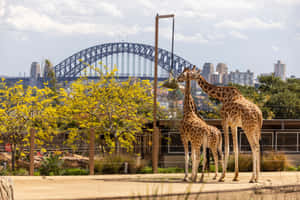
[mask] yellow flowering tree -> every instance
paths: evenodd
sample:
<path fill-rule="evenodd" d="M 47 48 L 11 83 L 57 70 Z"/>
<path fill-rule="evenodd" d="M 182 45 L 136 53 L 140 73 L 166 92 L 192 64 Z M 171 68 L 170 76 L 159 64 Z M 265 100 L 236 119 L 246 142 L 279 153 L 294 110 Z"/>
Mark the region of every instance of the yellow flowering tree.
<path fill-rule="evenodd" d="M 62 103 L 61 108 L 57 109 L 64 115 L 65 124 L 69 123 L 76 124 L 70 128 L 68 143 L 73 146 L 75 140 L 81 140 L 88 137 L 79 133 L 95 130 L 97 139 L 102 134 L 106 144 L 111 152 L 115 151 L 119 153 L 120 147 L 126 148 L 128 151 L 132 150 L 133 144 L 136 138 L 136 134 L 142 133 L 142 129 L 147 121 L 151 120 L 152 114 L 152 110 L 146 109 L 150 107 L 152 103 L 151 90 L 151 86 L 149 81 L 132 80 L 131 79 L 121 82 L 114 78 L 115 76 L 116 70 L 104 74 L 96 68 L 92 68 L 99 73 L 99 80 L 95 81 L 89 81 L 83 77 L 70 85 L 70 91 L 68 92 L 62 88 L 60 91 L 61 101 Z"/>
<path fill-rule="evenodd" d="M 41 147 L 43 145 L 50 142 L 54 138 L 52 133 L 56 133 L 56 125 L 55 121 L 56 117 L 56 110 L 54 106 L 52 106 L 54 96 L 52 94 L 52 90 L 47 87 L 41 89 L 34 87 L 30 87 L 24 88 L 21 82 L 16 83 L 13 87 L 8 87 L 3 79 L 1 83 L 0 96 L 1 101 L 0 106 L 0 127 L 1 137 L 6 141 L 12 145 L 12 169 L 14 170 L 15 166 L 16 156 L 19 157 L 22 153 L 24 156 L 24 148 L 29 145 L 29 130 L 33 128 L 37 132 L 36 137 L 36 145 Z M 16 150 L 19 149 L 18 155 L 16 155 Z"/>

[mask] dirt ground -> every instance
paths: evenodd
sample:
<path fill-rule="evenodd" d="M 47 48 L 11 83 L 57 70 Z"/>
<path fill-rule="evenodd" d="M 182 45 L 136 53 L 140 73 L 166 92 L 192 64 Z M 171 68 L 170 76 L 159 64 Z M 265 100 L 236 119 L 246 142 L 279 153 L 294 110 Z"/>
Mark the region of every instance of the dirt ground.
<path fill-rule="evenodd" d="M 156 174 L 134 175 L 107 175 L 85 176 L 61 176 L 41 177 L 17 176 L 11 177 L 13 181 L 15 192 L 15 200 L 54 200 L 68 199 L 72 200 L 79 199 L 102 199 L 114 197 L 121 197 L 137 195 L 168 194 L 173 193 L 202 192 L 217 191 L 215 193 L 227 190 L 234 190 L 250 188 L 257 188 L 267 186 L 272 186 L 298 184 L 300 185 L 300 172 L 263 172 L 261 174 L 259 183 L 248 183 L 252 173 L 240 173 L 240 181 L 236 182 L 232 182 L 233 173 L 228 173 L 225 182 L 222 183 L 212 180 L 213 174 L 206 174 L 205 183 L 187 183 L 182 181 L 183 177 L 183 174 Z"/>

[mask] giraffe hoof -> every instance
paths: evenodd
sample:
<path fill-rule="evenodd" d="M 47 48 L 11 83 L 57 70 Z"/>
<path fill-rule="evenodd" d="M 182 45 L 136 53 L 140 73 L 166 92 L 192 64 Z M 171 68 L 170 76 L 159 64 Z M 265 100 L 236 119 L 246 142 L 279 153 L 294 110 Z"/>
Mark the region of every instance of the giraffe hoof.
<path fill-rule="evenodd" d="M 185 182 L 190 182 L 190 179 L 187 177 L 186 177 L 182 180 Z"/>
<path fill-rule="evenodd" d="M 255 182 L 252 178 L 249 182 L 250 183 L 254 183 Z"/>
<path fill-rule="evenodd" d="M 239 178 L 235 177 L 232 181 L 239 181 Z"/>
<path fill-rule="evenodd" d="M 204 182 L 204 177 L 201 177 L 199 182 L 202 183 Z"/>
<path fill-rule="evenodd" d="M 216 180 L 217 178 L 218 177 L 213 177 L 212 181 L 213 180 Z"/>
<path fill-rule="evenodd" d="M 226 180 L 223 178 L 221 178 L 217 181 L 220 182 L 224 182 Z"/>

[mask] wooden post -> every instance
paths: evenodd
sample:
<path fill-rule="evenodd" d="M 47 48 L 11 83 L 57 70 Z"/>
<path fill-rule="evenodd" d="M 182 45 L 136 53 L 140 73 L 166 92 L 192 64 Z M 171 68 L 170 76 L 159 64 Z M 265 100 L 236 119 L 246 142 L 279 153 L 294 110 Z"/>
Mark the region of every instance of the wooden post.
<path fill-rule="evenodd" d="M 157 130 L 156 118 L 157 106 L 157 80 L 158 66 L 157 68 L 158 62 L 158 36 L 159 20 L 159 16 L 157 13 L 155 20 L 155 51 L 154 78 L 154 83 L 153 108 L 153 127 L 152 146 L 152 167 L 153 173 L 157 173 L 158 171 L 158 160 L 159 154 L 158 150 L 159 146 L 158 147 L 159 136 Z"/>
<path fill-rule="evenodd" d="M 174 14 L 166 15 L 161 15 L 157 14 L 155 20 L 155 49 L 154 68 L 154 88 L 153 93 L 154 91 L 153 98 L 153 127 L 152 146 L 152 167 L 153 173 L 157 173 L 158 171 L 159 150 L 159 140 L 160 142 L 159 130 L 156 123 L 157 123 L 156 115 L 157 111 L 157 86 L 158 66 L 158 43 L 159 23 L 159 18 L 174 18 Z"/>
<path fill-rule="evenodd" d="M 90 175 L 94 175 L 94 163 L 95 147 L 95 133 L 94 128 L 91 128 L 90 131 L 90 136 L 89 151 L 89 167 Z"/>
<path fill-rule="evenodd" d="M 34 140 L 35 136 L 35 132 L 34 128 L 31 128 L 30 131 L 30 156 L 29 154 L 30 159 L 29 174 L 30 176 L 34 176 L 34 150 L 35 144 L 34 146 L 35 142 Z"/>

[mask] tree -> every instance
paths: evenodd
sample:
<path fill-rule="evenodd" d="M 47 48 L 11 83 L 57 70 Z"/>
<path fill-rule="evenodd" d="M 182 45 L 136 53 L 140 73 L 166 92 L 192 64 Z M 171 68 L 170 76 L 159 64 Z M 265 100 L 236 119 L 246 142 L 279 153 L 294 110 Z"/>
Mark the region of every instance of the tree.
<path fill-rule="evenodd" d="M 44 73 L 44 77 L 45 81 L 49 81 L 48 82 L 49 87 L 54 91 L 52 92 L 56 92 L 57 88 L 57 83 L 54 70 L 53 67 L 53 65 L 49 59 L 47 59 L 45 60 Z"/>
<path fill-rule="evenodd" d="M 37 133 L 36 138 L 37 138 L 36 143 L 40 147 L 45 144 L 51 142 L 53 133 L 55 132 L 56 118 L 55 114 L 56 114 L 55 108 L 52 104 L 53 100 L 52 90 L 47 87 L 40 89 L 36 87 L 29 87 L 25 90 L 20 82 L 16 83 L 13 87 L 7 87 L 5 82 L 3 79 L 1 83 L 3 89 L 0 90 L 0 97 L 1 101 L 0 112 L 0 123 L 1 137 L 12 145 L 12 169 L 15 169 L 16 156 L 19 157 L 21 153 L 23 154 L 24 147 L 29 146 L 28 133 L 30 129 L 34 129 Z M 18 147 L 20 151 L 18 155 L 15 154 Z"/>
<path fill-rule="evenodd" d="M 4 78 L 1 83 L 2 88 L 0 91 L 1 96 L 0 97 L 1 101 L 0 112 L 0 124 L 1 138 L 6 141 L 11 145 L 12 154 L 11 155 L 11 160 L 12 170 L 15 170 L 16 152 L 19 144 L 22 151 L 23 146 L 22 144 L 26 136 L 25 132 L 26 132 L 25 124 L 26 122 L 20 108 L 24 102 L 24 95 L 25 91 L 21 83 L 19 82 L 14 85 L 14 87 L 7 87 Z"/>
<path fill-rule="evenodd" d="M 136 135 L 142 133 L 142 130 L 145 126 L 146 122 L 150 121 L 152 117 L 152 110 L 147 109 L 152 105 L 151 84 L 147 81 L 134 80 L 128 79 L 127 81 L 121 82 L 114 78 L 116 70 L 105 74 L 89 65 L 99 74 L 99 78 L 98 82 L 90 81 L 83 77 L 71 84 L 69 93 L 65 89 L 60 89 L 60 95 L 62 98 L 62 108 L 58 110 L 64 113 L 65 119 L 69 123 L 72 121 L 76 123 L 78 127 L 69 128 L 70 131 L 68 143 L 73 145 L 76 140 L 86 138 L 86 137 L 79 133 L 82 131 L 88 132 L 92 129 L 96 131 L 97 137 L 102 134 L 106 144 L 111 152 L 119 152 L 121 147 L 131 151 L 136 140 Z"/>

